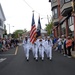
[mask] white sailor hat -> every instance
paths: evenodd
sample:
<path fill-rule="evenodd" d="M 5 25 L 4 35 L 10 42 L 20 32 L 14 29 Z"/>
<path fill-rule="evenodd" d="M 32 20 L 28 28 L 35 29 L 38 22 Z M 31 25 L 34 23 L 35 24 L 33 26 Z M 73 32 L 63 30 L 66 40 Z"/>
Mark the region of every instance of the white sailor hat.
<path fill-rule="evenodd" d="M 50 36 L 46 37 L 49 38 L 50 38 Z"/>

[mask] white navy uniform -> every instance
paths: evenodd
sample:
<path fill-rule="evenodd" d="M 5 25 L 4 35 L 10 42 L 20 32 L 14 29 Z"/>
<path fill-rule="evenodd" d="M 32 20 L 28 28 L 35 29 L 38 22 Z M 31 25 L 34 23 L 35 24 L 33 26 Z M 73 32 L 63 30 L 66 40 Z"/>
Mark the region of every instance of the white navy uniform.
<path fill-rule="evenodd" d="M 30 46 L 30 42 L 28 38 L 26 42 L 25 38 L 23 41 L 24 52 L 27 60 L 29 60 L 29 54 Z"/>
<path fill-rule="evenodd" d="M 47 56 L 47 40 L 44 40 L 43 45 L 44 43 L 45 52 Z"/>
<path fill-rule="evenodd" d="M 33 55 L 36 60 L 38 60 L 38 51 L 37 40 L 33 45 L 32 52 L 33 50 Z"/>
<path fill-rule="evenodd" d="M 52 48 L 53 44 L 51 38 L 48 42 L 47 40 L 47 56 L 51 61 L 52 57 Z"/>
<path fill-rule="evenodd" d="M 43 61 L 44 59 L 44 51 L 45 49 L 43 40 L 41 41 L 39 41 L 38 46 L 39 51 L 39 55 L 42 59 Z"/>

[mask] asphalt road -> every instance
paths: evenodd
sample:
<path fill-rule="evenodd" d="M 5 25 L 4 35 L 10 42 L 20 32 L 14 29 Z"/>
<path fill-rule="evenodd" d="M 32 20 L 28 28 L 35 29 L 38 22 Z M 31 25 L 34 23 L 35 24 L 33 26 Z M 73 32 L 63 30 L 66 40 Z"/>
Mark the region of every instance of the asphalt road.
<path fill-rule="evenodd" d="M 46 60 L 42 61 L 39 59 L 37 63 L 33 58 L 32 53 L 31 51 L 30 54 L 30 60 L 28 61 L 26 61 L 24 53 L 23 48 L 21 45 L 17 50 L 15 48 L 10 50 L 6 52 L 0 52 L 0 75 L 75 75 L 75 58 L 70 58 L 70 59 L 66 57 L 65 57 L 61 54 L 57 52 L 54 52 L 53 50 L 53 57 L 52 61 L 48 60 L 45 55 L 45 59 Z"/>

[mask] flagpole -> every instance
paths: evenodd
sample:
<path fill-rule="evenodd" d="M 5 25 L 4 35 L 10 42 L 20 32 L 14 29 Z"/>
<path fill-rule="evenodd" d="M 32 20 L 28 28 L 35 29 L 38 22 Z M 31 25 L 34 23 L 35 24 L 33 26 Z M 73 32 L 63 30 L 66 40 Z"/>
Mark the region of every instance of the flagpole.
<path fill-rule="evenodd" d="M 34 11 L 35 10 L 31 11 L 34 12 Z"/>

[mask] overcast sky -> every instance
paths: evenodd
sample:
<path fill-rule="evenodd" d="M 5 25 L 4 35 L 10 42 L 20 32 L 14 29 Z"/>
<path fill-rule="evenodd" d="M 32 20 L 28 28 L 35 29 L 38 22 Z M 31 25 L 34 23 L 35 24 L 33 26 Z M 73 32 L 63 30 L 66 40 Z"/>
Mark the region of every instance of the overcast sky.
<path fill-rule="evenodd" d="M 9 28 L 8 24 L 10 24 L 10 31 L 11 33 L 18 29 L 27 29 L 29 31 L 31 28 L 32 14 L 32 10 L 36 11 L 34 12 L 34 16 L 36 25 L 37 27 L 38 19 L 39 13 L 41 18 L 43 17 L 43 19 L 41 21 L 41 25 L 43 29 L 45 28 L 45 24 L 49 23 L 48 22 L 47 17 L 48 14 L 50 20 L 50 15 L 52 14 L 51 11 L 51 3 L 50 5 L 49 0 L 0 0 L 0 2 L 2 6 L 4 13 L 4 14 L 6 18 L 5 25 L 6 23 L 7 33 L 9 33 Z"/>

